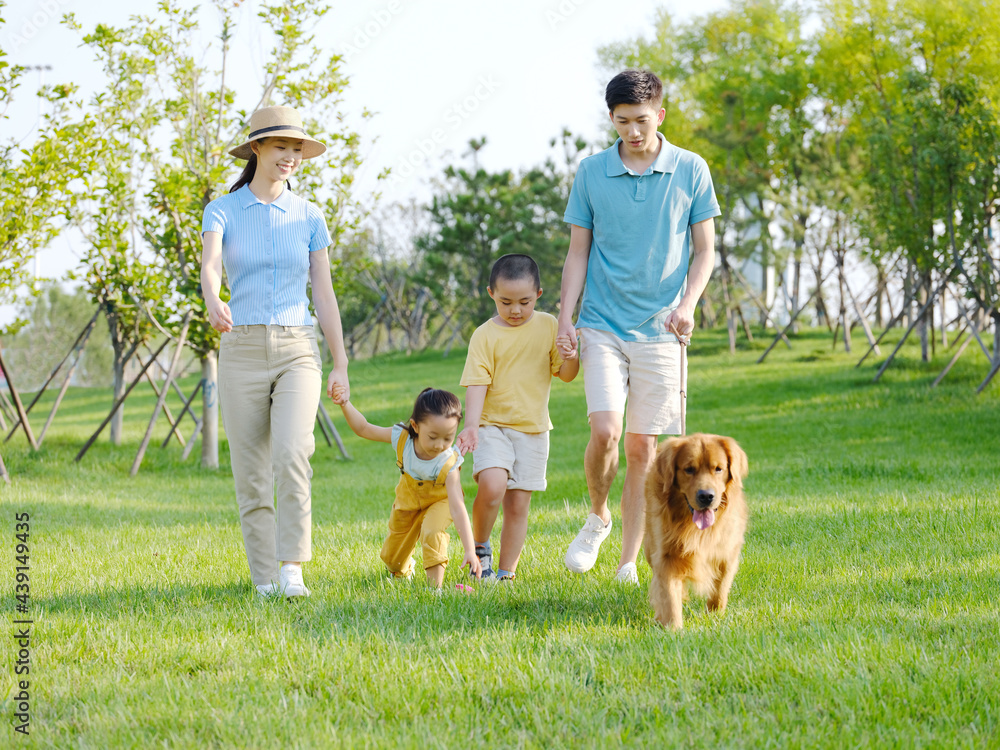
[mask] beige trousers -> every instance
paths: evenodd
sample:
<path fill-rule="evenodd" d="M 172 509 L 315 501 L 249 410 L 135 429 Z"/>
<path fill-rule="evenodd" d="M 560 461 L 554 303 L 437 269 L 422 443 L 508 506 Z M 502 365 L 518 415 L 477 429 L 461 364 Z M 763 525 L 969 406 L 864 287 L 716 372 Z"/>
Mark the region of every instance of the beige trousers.
<path fill-rule="evenodd" d="M 307 561 L 311 559 L 311 468 L 309 460 L 315 449 L 314 424 L 319 402 L 322 377 L 320 356 L 314 330 L 309 326 L 294 327 L 256 325 L 235 327 L 222 335 L 219 363 L 220 401 L 230 451 L 242 532 L 253 584 L 259 585 L 278 580 L 278 561 Z"/>

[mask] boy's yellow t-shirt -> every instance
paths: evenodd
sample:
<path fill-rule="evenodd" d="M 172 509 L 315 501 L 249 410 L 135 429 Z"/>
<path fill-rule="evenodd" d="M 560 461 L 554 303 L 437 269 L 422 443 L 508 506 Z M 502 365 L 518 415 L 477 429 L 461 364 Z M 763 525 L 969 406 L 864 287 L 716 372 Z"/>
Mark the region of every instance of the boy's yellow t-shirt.
<path fill-rule="evenodd" d="M 461 386 L 488 385 L 488 389 L 480 424 L 507 427 L 526 433 L 539 433 L 553 429 L 547 412 L 552 377 L 558 373 L 564 361 L 556 348 L 558 321 L 553 315 L 535 310 L 529 320 L 520 326 L 512 327 L 499 324 L 492 319 L 478 327 L 471 338 L 464 370 L 460 382 Z"/>

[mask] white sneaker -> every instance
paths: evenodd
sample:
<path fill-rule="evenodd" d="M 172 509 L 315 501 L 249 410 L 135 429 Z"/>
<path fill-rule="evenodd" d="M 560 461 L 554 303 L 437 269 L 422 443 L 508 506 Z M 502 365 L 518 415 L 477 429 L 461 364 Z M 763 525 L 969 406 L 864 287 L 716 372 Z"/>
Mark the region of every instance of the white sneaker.
<path fill-rule="evenodd" d="M 276 596 L 280 594 L 279 584 L 272 582 L 255 586 L 258 595 L 263 598 L 267 598 L 272 596 Z"/>
<path fill-rule="evenodd" d="M 298 597 L 306 597 L 310 596 L 310 592 L 303 582 L 301 566 L 297 565 L 290 565 L 286 564 L 281 566 L 279 573 L 279 589 L 284 596 L 289 598 Z"/>
<path fill-rule="evenodd" d="M 595 565 L 601 543 L 606 539 L 612 529 L 612 524 L 610 520 L 606 525 L 600 517 L 592 513 L 588 517 L 583 527 L 571 544 L 570 544 L 565 557 L 565 565 L 571 572 L 584 573 L 588 571 Z"/>
<path fill-rule="evenodd" d="M 635 563 L 627 563 L 620 568 L 615 576 L 615 580 L 618 582 L 634 585 L 638 585 L 639 583 L 637 572 L 637 567 Z"/>

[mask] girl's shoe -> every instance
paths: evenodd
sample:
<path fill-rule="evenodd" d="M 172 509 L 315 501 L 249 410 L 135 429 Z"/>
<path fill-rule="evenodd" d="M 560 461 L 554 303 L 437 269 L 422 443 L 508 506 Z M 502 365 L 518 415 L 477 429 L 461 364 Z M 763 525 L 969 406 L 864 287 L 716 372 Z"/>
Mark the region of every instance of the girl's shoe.
<path fill-rule="evenodd" d="M 513 582 L 516 577 L 515 573 L 508 571 L 501 570 L 497 572 L 495 578 L 496 582 L 500 582 L 504 581 L 509 582 Z"/>

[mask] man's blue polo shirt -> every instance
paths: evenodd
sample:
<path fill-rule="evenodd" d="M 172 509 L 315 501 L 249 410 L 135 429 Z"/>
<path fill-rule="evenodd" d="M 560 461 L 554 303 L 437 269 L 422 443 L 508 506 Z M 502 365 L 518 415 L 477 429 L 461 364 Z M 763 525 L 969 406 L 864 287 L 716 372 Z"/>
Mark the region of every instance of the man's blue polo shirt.
<path fill-rule="evenodd" d="M 690 249 L 690 226 L 721 214 L 707 162 L 699 155 L 671 144 L 658 132 L 661 148 L 656 160 L 641 176 L 625 167 L 619 153 L 620 138 L 612 147 L 582 160 L 575 178 L 563 221 L 592 230 L 593 237 L 580 313 L 576 326 L 609 331 L 627 341 L 663 341 L 675 338 L 664 327 L 665 320 L 679 304 L 686 286 Z"/>
<path fill-rule="evenodd" d="M 202 231 L 222 233 L 222 258 L 231 292 L 230 306 L 234 325 L 259 325 L 312 326 L 307 289 L 311 253 L 328 247 L 332 242 L 323 214 L 317 206 L 294 194 L 286 187 L 278 198 L 269 204 L 264 203 L 245 185 L 237 191 L 223 195 L 209 203 L 204 209 Z"/>

